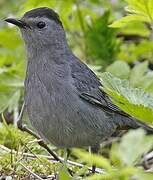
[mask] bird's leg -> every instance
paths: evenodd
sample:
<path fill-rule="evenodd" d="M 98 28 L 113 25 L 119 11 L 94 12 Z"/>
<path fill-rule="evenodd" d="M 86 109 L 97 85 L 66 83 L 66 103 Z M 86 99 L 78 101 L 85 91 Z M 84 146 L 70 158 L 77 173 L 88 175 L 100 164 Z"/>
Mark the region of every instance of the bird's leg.
<path fill-rule="evenodd" d="M 24 131 L 28 133 L 33 136 L 39 140 L 41 141 L 38 141 L 38 144 L 42 147 L 47 150 L 49 154 L 53 156 L 55 160 L 61 162 L 62 164 L 62 162 L 54 152 L 50 150 L 50 149 L 47 145 L 40 137 L 40 136 L 30 129 L 28 128 L 27 127 L 25 124 L 23 124 L 22 120 L 25 109 L 25 103 L 23 103 L 20 114 L 18 118 L 17 124 L 19 129 L 22 131 Z"/>
<path fill-rule="evenodd" d="M 98 153 L 99 149 L 99 145 L 95 146 L 92 146 L 91 149 L 91 153 L 96 154 Z M 92 165 L 92 172 L 94 175 L 96 168 L 96 166 L 94 165 Z"/>
<path fill-rule="evenodd" d="M 64 150 L 64 165 L 66 165 L 69 154 L 68 149 L 66 147 Z"/>
<path fill-rule="evenodd" d="M 67 153 L 67 159 L 68 159 L 71 153 L 71 150 L 68 148 L 66 149 Z"/>

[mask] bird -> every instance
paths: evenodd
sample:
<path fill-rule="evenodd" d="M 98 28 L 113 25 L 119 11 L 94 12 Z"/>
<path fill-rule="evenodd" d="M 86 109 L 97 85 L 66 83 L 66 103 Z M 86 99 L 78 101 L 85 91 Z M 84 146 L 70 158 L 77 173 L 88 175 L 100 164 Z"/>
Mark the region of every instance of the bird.
<path fill-rule="evenodd" d="M 96 75 L 86 64 L 73 54 L 67 42 L 65 31 L 59 16 L 53 9 L 46 7 L 40 7 L 26 12 L 21 19 L 7 18 L 5 21 L 13 24 L 19 27 L 24 41 L 27 55 L 27 65 L 25 83 L 25 107 L 32 125 L 40 136 L 45 140 L 60 148 L 69 148 L 76 147 L 78 148 L 91 147 L 93 153 L 98 151 L 99 145 L 107 138 L 120 129 L 135 129 L 140 127 L 144 129 L 149 133 L 153 133 L 153 128 L 131 116 L 112 103 L 111 98 L 99 87 L 104 87 L 100 80 Z"/>

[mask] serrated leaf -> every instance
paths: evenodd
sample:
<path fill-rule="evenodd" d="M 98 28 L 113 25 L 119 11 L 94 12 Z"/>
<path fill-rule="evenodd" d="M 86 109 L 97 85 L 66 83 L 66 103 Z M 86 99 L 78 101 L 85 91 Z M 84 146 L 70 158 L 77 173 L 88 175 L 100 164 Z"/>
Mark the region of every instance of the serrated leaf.
<path fill-rule="evenodd" d="M 149 15 L 147 14 L 148 12 L 147 7 L 148 9 L 147 5 L 148 7 L 148 0 L 126 0 L 128 4 L 129 8 L 129 10 L 130 8 L 132 12 L 136 11 L 134 12 L 139 13 L 146 15 Z"/>
<path fill-rule="evenodd" d="M 134 88 L 130 87 L 129 82 L 125 80 L 122 80 L 113 76 L 113 75 L 109 73 L 105 73 L 102 75 L 102 79 L 103 89 L 111 98 L 113 103 L 119 107 L 121 109 L 130 115 L 136 118 L 146 122 L 152 123 L 153 121 L 153 97 L 151 96 L 142 89 Z"/>
<path fill-rule="evenodd" d="M 129 13 L 129 15 L 125 16 L 111 24 L 110 27 L 115 27 L 120 28 L 118 27 L 123 27 L 127 24 L 133 21 L 136 21 L 147 22 L 151 24 L 152 24 L 153 20 L 153 4 L 152 0 L 126 0 L 128 4 L 128 7 L 126 9 Z"/>

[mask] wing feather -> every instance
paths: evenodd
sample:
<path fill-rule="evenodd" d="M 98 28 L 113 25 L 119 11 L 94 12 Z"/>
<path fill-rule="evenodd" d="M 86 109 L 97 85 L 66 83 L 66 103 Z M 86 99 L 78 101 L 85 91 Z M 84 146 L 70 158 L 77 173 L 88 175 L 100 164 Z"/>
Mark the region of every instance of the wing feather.
<path fill-rule="evenodd" d="M 107 94 L 102 90 L 100 88 L 102 85 L 100 81 L 100 80 L 90 68 L 79 60 L 77 59 L 78 60 L 74 62 L 76 63 L 71 64 L 71 73 L 74 83 L 74 85 L 79 93 L 80 97 L 81 98 L 95 105 L 100 107 L 104 110 L 110 113 L 116 113 L 127 117 L 131 117 L 129 115 L 120 109 L 120 108 L 113 104 L 111 100 Z"/>

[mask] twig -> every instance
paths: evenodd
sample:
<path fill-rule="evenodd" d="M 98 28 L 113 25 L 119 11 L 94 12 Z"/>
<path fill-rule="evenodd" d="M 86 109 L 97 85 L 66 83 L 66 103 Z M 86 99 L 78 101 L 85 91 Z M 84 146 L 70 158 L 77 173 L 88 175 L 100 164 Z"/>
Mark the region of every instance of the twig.
<path fill-rule="evenodd" d="M 51 157 L 46 155 L 34 154 L 26 153 L 18 152 L 19 155 L 21 155 L 31 158 L 37 158 L 35 157 L 41 158 L 45 158 L 52 161 L 54 163 L 55 161 L 56 160 Z M 70 165 L 77 166 L 81 168 L 84 166 L 83 164 L 75 162 L 68 160 L 67 159 L 67 164 Z M 3 151 L 11 152 L 11 150 L 8 148 L 2 145 L 0 145 L 0 149 L 5 150 Z M 95 172 L 98 173 L 106 173 L 101 169 L 97 168 Z M 64 159 L 65 158 L 60 157 L 59 158 L 63 163 Z M 12 153 L 15 154 L 16 154 L 16 151 L 14 150 L 12 150 Z M 87 169 L 90 171 L 92 171 L 92 168 L 90 167 Z"/>
<path fill-rule="evenodd" d="M 22 166 L 35 177 L 39 179 L 40 180 L 44 180 L 42 178 L 33 172 L 23 164 L 20 162 L 18 163 Z"/>

